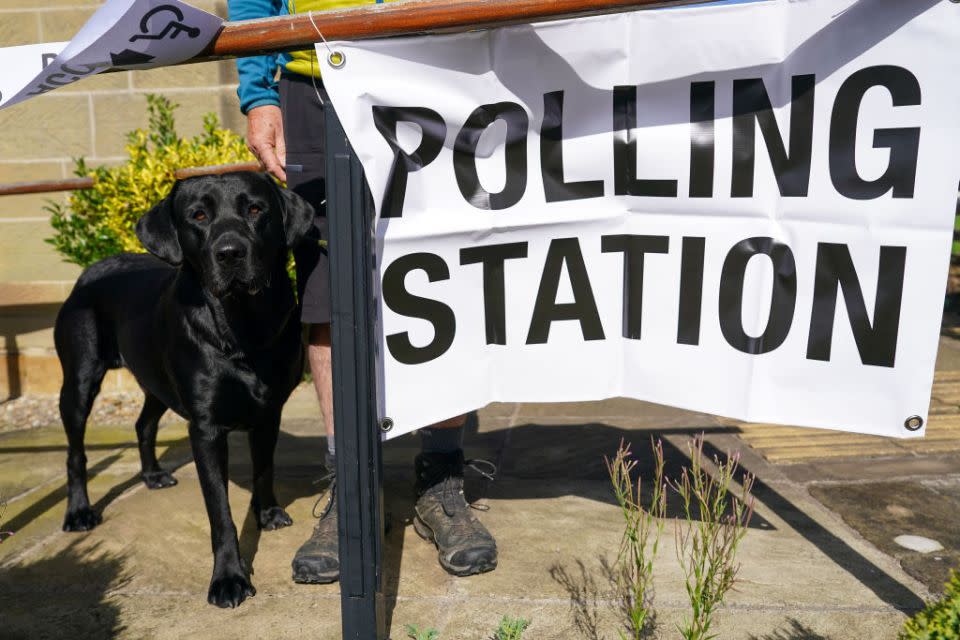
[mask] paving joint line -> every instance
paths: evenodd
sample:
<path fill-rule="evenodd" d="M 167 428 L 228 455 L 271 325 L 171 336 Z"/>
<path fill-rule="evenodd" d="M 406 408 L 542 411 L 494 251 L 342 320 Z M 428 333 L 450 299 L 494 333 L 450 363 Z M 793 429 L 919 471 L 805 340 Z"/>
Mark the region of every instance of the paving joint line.
<path fill-rule="evenodd" d="M 960 481 L 960 474 L 929 474 L 917 473 L 919 474 L 891 476 L 875 479 L 862 479 L 834 480 L 830 479 L 820 480 L 815 479 L 807 481 L 803 486 L 827 486 L 850 485 L 864 485 L 893 482 L 920 481 L 934 477 L 940 479 Z"/>

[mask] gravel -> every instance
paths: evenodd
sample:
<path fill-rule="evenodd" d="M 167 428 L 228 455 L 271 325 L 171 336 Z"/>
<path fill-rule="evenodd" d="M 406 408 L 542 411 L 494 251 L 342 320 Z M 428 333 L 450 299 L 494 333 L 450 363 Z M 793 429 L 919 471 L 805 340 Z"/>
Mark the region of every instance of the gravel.
<path fill-rule="evenodd" d="M 28 395 L 0 403 L 0 433 L 60 424 L 60 420 L 57 395 Z M 94 407 L 88 422 L 92 424 L 117 425 L 128 425 L 133 426 L 139 414 L 143 400 L 142 392 L 112 392 L 100 394 L 94 403 Z M 174 415 L 168 412 L 165 419 L 170 419 Z"/>

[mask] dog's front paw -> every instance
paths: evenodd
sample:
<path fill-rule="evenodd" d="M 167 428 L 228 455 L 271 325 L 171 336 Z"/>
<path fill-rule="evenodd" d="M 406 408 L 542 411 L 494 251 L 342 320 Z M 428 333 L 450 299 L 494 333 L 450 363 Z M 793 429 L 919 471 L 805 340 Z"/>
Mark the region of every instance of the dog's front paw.
<path fill-rule="evenodd" d="M 161 471 L 141 472 L 141 478 L 148 489 L 160 489 L 175 486 L 178 482 L 176 478 L 168 471 L 160 470 Z"/>
<path fill-rule="evenodd" d="M 258 511 L 258 523 L 261 529 L 270 531 L 289 526 L 293 524 L 292 518 L 280 506 L 275 506 L 264 509 Z"/>
<path fill-rule="evenodd" d="M 238 573 L 215 577 L 211 581 L 208 593 L 208 602 L 221 608 L 234 608 L 241 604 L 246 598 L 255 596 L 256 590 L 247 577 Z"/>
<path fill-rule="evenodd" d="M 92 529 L 102 522 L 101 516 L 94 511 L 90 506 L 69 510 L 66 514 L 63 525 L 63 531 L 68 532 L 76 532 L 87 531 Z"/>

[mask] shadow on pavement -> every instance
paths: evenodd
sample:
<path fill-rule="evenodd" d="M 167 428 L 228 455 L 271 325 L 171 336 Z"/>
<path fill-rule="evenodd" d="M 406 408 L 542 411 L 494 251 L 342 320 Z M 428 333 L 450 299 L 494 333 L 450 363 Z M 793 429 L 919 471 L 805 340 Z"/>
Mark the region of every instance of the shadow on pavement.
<path fill-rule="evenodd" d="M 696 426 L 649 431 L 631 430 L 600 423 L 561 425 L 525 424 L 496 432 L 479 434 L 468 438 L 465 445 L 468 457 L 472 448 L 497 451 L 494 462 L 499 470 L 497 481 L 488 487 L 489 497 L 504 500 L 547 499 L 560 496 L 573 495 L 612 505 L 616 505 L 604 460 L 614 455 L 621 440 L 630 444 L 638 463 L 636 469 L 644 495 L 648 497 L 654 475 L 654 462 L 651 453 L 651 439 L 662 441 L 665 461 L 664 478 L 679 478 L 681 471 L 691 463 L 687 452 L 671 444 L 664 436 L 733 433 L 732 428 Z M 682 506 L 679 500 L 668 500 L 667 518 L 683 517 Z M 755 513 L 750 525 L 752 529 L 773 530 L 773 524 Z M 467 493 L 475 498 L 486 482 L 468 480 Z"/>
<path fill-rule="evenodd" d="M 77 539 L 56 556 L 5 566 L 0 576 L 0 609 L 3 619 L 0 637 L 12 639 L 35 640 L 71 638 L 114 638 L 124 630 L 120 622 L 120 607 L 107 596 L 111 591 L 122 587 L 127 581 L 124 557 L 100 551 L 98 546 L 83 548 Z M 37 589 L 58 593 L 56 598 L 37 597 Z"/>
<path fill-rule="evenodd" d="M 851 547 L 844 541 L 829 531 L 758 477 L 755 481 L 753 492 L 757 500 L 767 506 L 802 536 L 886 603 L 902 612 L 911 613 L 923 608 L 924 601 L 916 594 Z M 726 460 L 726 454 L 707 441 L 704 446 L 705 453 L 722 461 Z M 737 481 L 742 481 L 744 473 L 750 471 L 741 467 Z"/>
<path fill-rule="evenodd" d="M 588 568 L 580 558 L 575 560 L 576 570 L 569 569 L 564 565 L 557 563 L 549 568 L 550 577 L 567 591 L 570 598 L 570 604 L 574 627 L 577 629 L 579 636 L 588 640 L 601 640 L 604 636 L 601 631 L 601 610 L 608 606 L 608 601 L 615 597 L 616 587 L 615 579 L 611 573 L 612 569 L 608 560 L 601 556 L 599 560 L 601 573 L 607 582 L 599 586 L 594 576 L 596 572 Z M 651 626 L 655 628 L 655 620 Z"/>
<path fill-rule="evenodd" d="M 772 632 L 759 637 L 751 635 L 748 640 L 830 640 L 829 638 L 813 631 L 792 617 L 789 621 L 789 628 Z"/>
<path fill-rule="evenodd" d="M 699 424 L 696 417 L 689 425 L 672 426 L 658 431 L 628 429 L 601 423 L 527 424 L 478 434 L 475 418 L 468 423 L 467 454 L 490 458 L 500 469 L 496 483 L 468 475 L 466 490 L 469 498 L 486 497 L 502 500 L 542 499 L 572 495 L 614 505 L 603 457 L 613 455 L 621 440 L 631 443 L 638 460 L 638 472 L 648 485 L 653 472 L 649 438 L 670 435 L 720 434 L 733 432 L 730 428 Z M 923 607 L 922 599 L 815 521 L 777 491 L 758 479 L 753 490 L 757 499 L 887 604 L 907 613 Z M 420 446 L 415 436 L 398 438 L 384 445 L 384 505 L 393 526 L 387 531 L 383 553 L 383 574 L 388 624 L 392 618 L 401 568 L 405 524 L 409 524 L 415 498 L 413 488 L 413 459 Z M 326 440 L 318 433 L 314 437 L 281 432 L 276 459 L 277 497 L 284 508 L 299 498 L 318 496 L 325 487 L 314 483 L 323 473 L 322 463 Z M 557 566 L 551 572 L 554 579 L 584 603 L 578 619 L 587 638 L 597 619 L 589 607 L 610 587 L 584 581 L 586 569 Z M 10 576 L 27 570 L 73 578 L 84 574 L 83 562 L 73 543 L 61 556 L 48 560 L 50 567 L 10 567 L 0 578 L 0 585 L 9 584 Z M 5 525 L 5 529 L 19 530 L 63 500 L 66 484 L 59 485 Z M 232 483 L 250 489 L 249 457 L 245 437 L 230 444 L 230 478 Z M 243 556 L 252 568 L 259 545 L 259 530 L 248 511 L 233 514 L 236 521 L 244 518 L 240 536 Z M 94 560 L 92 599 L 101 583 L 109 589 L 123 569 L 121 560 L 103 557 Z M 170 442 L 160 459 L 164 467 L 172 470 L 188 463 L 191 459 L 187 437 Z M 690 460 L 686 452 L 663 440 L 668 477 L 675 477 Z M 141 481 L 138 473 L 115 486 L 94 503 L 101 511 L 121 494 Z M 122 456 L 119 450 L 90 466 L 90 476 L 103 473 Z M 821 640 L 817 635 L 772 636 L 767 640 Z M 725 454 L 707 441 L 704 454 L 726 460 Z M 755 515 L 751 527 L 772 530 L 771 524 Z M 81 616 L 79 624 L 92 624 L 95 618 Z M 131 427 L 131 444 L 136 438 Z"/>
<path fill-rule="evenodd" d="M 932 594 L 942 594 L 952 568 L 960 566 L 960 533 L 957 529 L 957 515 L 960 511 L 960 482 L 946 478 L 933 481 L 905 481 L 817 485 L 810 487 L 810 494 L 829 509 L 842 517 L 844 521 L 884 553 L 898 560 L 905 571 L 926 586 Z M 894 541 L 897 537 L 905 534 L 918 535 L 938 541 L 944 547 L 935 552 L 924 553 L 903 548 Z"/>
<path fill-rule="evenodd" d="M 5 528 L 15 532 L 22 529 L 65 499 L 67 487 L 65 480 L 46 495 L 35 501 L 27 508 L 5 524 Z M 162 467 L 170 472 L 175 471 L 191 461 L 188 442 L 185 437 L 177 440 L 167 441 L 167 448 L 158 459 Z M 123 493 L 141 482 L 139 472 L 127 480 L 113 487 L 104 495 L 92 503 L 93 509 L 100 514 Z M 118 452 L 108 456 L 88 467 L 88 482 L 107 470 L 110 466 L 122 457 L 122 453 Z M 64 464 L 66 460 L 66 445 L 59 447 L 42 447 L 44 451 L 61 449 L 64 453 Z M 20 447 L 14 453 L 27 454 L 31 453 L 30 447 Z M 121 449 L 127 447 L 119 446 L 100 448 Z M 0 454 L 11 451 L 0 449 Z"/>
<path fill-rule="evenodd" d="M 66 480 L 56 488 L 43 497 L 35 501 L 27 508 L 5 523 L 4 528 L 14 532 L 20 531 L 33 521 L 38 518 L 64 500 L 66 496 Z M 122 456 L 119 452 L 104 458 L 88 468 L 88 479 L 91 480 L 107 469 Z"/>

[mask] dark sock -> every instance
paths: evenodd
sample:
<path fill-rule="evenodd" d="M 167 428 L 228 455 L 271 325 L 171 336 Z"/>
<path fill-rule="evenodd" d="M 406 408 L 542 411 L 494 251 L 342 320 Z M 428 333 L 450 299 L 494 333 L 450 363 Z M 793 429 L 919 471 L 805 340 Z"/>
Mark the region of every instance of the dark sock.
<path fill-rule="evenodd" d="M 451 428 L 422 428 L 418 430 L 421 440 L 421 450 L 424 452 L 439 453 L 448 453 L 461 449 L 464 435 L 464 429 L 462 426 Z"/>

